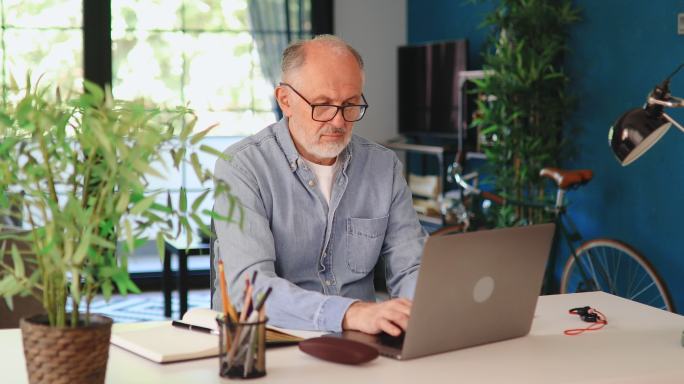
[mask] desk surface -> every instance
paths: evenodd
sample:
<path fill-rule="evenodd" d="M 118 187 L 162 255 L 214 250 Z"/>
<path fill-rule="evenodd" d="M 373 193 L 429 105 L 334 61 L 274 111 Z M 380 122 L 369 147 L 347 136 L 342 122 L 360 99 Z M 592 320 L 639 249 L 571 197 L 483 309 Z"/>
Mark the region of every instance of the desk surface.
<path fill-rule="evenodd" d="M 599 292 L 540 297 L 531 332 L 525 337 L 407 361 L 397 361 L 382 357 L 362 366 L 348 366 L 325 362 L 306 355 L 293 346 L 267 351 L 267 377 L 249 382 L 288 383 L 405 383 L 443 382 L 490 383 L 676 383 L 684 382 L 684 349 L 680 342 L 684 325 L 684 317 Z M 107 383 L 227 383 L 218 376 L 218 363 L 215 358 L 164 365 L 155 364 L 112 346 L 107 373 Z M 19 329 L 0 330 L 0 369 L 3 383 L 26 383 L 27 379 Z M 608 318 L 610 324 L 602 330 L 575 336 L 564 336 L 562 330 L 585 325 L 578 318 L 567 313 L 569 308 L 587 305 L 600 309 Z M 117 324 L 116 327 L 130 327 L 136 324 Z"/>

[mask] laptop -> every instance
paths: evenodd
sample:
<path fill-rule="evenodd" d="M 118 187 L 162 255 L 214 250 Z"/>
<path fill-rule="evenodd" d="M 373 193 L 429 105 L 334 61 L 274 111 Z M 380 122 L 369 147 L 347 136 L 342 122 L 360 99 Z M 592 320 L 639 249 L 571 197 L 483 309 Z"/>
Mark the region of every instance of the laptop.
<path fill-rule="evenodd" d="M 523 336 L 529 334 L 554 233 L 555 223 L 481 231 L 469 233 L 430 237 L 425 245 L 408 326 L 401 338 L 396 338 L 385 334 L 371 335 L 355 331 L 346 331 L 332 335 L 365 343 L 377 348 L 381 355 L 404 360 Z"/>

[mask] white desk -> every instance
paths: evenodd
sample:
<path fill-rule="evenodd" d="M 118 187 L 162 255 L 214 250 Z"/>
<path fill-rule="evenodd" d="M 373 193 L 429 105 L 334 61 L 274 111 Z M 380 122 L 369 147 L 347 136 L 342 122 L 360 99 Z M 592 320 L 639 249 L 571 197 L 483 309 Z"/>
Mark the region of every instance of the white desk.
<path fill-rule="evenodd" d="M 525 337 L 402 362 L 381 357 L 363 366 L 347 366 L 325 362 L 306 355 L 295 347 L 267 350 L 267 377 L 249 382 L 288 383 L 409 383 L 413 384 L 438 383 L 610 383 L 684 383 L 684 349 L 680 342 L 684 324 L 684 317 L 625 300 L 603 293 L 584 293 L 540 297 L 531 333 Z M 208 359 L 164 365 L 155 364 L 113 346 L 111 350 L 107 372 L 107 383 L 200 383 L 205 384 L 230 382 L 219 377 L 217 359 Z M 26 383 L 27 379 L 19 329 L 0 330 L 0 383 Z M 603 330 L 575 336 L 564 336 L 562 330 L 586 325 L 577 318 L 566 313 L 568 308 L 589 305 L 601 310 L 608 318 L 609 323 Z M 129 327 L 135 325 L 121 324 L 116 327 Z"/>

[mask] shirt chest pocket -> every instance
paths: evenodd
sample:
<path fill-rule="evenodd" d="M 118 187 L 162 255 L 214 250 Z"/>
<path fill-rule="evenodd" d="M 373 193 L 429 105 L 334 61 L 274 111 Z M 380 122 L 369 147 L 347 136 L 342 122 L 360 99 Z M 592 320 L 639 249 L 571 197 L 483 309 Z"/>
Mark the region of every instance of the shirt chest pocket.
<path fill-rule="evenodd" d="M 371 272 L 376 265 L 384 240 L 388 222 L 389 215 L 378 218 L 348 218 L 346 223 L 347 259 L 347 265 L 352 272 L 362 274 L 367 274 Z"/>

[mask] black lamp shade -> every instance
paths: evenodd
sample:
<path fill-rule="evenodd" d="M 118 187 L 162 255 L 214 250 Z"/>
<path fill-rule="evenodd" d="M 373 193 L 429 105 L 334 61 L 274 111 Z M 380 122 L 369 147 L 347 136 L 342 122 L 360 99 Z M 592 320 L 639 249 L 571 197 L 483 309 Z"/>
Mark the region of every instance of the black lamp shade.
<path fill-rule="evenodd" d="M 628 165 L 642 155 L 666 133 L 671 124 L 663 115 L 662 108 L 653 105 L 649 105 L 643 108 L 636 108 L 628 111 L 619 118 L 610 129 L 609 134 L 609 143 L 618 161 L 624 166 Z"/>

